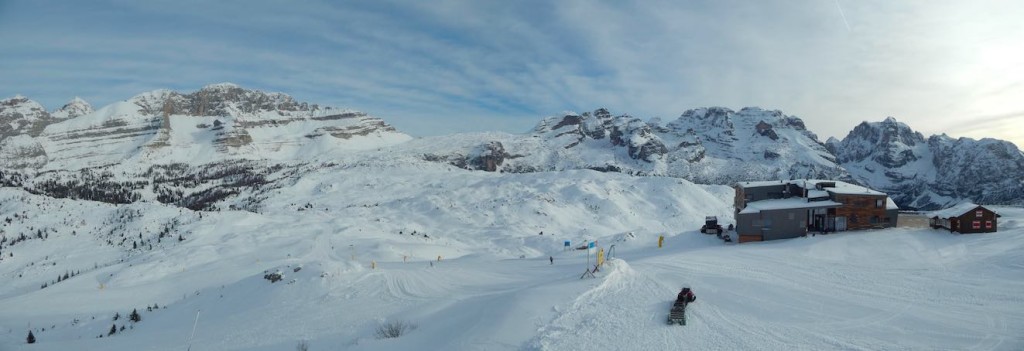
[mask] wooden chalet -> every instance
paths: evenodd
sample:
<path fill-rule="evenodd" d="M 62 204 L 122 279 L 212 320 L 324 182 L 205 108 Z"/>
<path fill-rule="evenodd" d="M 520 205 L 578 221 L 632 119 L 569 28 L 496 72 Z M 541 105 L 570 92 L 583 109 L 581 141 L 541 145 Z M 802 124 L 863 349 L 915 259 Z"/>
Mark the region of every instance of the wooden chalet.
<path fill-rule="evenodd" d="M 952 232 L 965 233 L 983 233 L 996 232 L 998 228 L 998 221 L 999 215 L 993 211 L 982 206 L 972 203 L 963 203 L 953 207 L 933 212 L 928 215 L 931 227 L 936 229 L 940 228 L 944 228 Z"/>

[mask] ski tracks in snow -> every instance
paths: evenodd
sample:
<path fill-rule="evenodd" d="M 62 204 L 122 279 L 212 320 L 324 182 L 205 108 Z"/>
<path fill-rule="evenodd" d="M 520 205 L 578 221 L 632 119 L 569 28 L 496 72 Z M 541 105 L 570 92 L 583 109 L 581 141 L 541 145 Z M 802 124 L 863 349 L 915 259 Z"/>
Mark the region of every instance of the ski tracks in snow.
<path fill-rule="evenodd" d="M 654 276 L 634 270 L 625 260 L 610 260 L 607 265 L 599 283 L 579 296 L 567 306 L 556 310 L 556 317 L 547 325 L 540 328 L 537 335 L 522 347 L 526 350 L 606 349 L 610 345 L 622 345 L 622 337 L 633 337 L 629 342 L 631 349 L 644 350 L 711 349 L 755 349 L 759 345 L 755 342 L 746 342 L 747 338 L 730 338 L 725 324 L 711 325 L 704 323 L 708 313 L 717 313 L 713 307 L 707 311 L 699 303 L 692 306 L 688 312 L 688 320 L 692 322 L 688 326 L 667 325 L 666 318 L 678 287 L 659 282 Z"/>

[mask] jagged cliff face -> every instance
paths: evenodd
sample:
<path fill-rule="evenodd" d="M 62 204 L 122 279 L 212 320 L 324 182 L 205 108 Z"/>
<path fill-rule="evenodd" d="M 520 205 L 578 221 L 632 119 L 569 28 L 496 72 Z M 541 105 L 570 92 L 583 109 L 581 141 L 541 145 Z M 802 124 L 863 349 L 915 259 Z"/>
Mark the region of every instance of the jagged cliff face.
<path fill-rule="evenodd" d="M 112 104 L 95 111 L 85 101 L 76 98 L 51 114 L 37 103 L 22 97 L 5 100 L 0 104 L 0 134 L 0 165 L 10 168 L 74 169 L 132 162 L 143 164 L 162 164 L 178 162 L 199 163 L 241 158 L 256 159 L 299 160 L 340 150 L 365 149 L 402 142 L 411 138 L 378 119 L 359 112 L 338 109 L 300 102 L 284 94 L 244 89 L 232 84 L 215 84 L 191 93 L 185 93 L 163 90 L 141 94 L 125 101 Z"/>
<path fill-rule="evenodd" d="M 857 181 L 888 193 L 903 207 L 929 210 L 947 207 L 964 199 L 987 204 L 1021 204 L 1024 192 L 1024 154 L 1012 143 L 991 139 L 976 140 L 967 138 L 954 139 L 944 135 L 932 136 L 926 139 L 919 133 L 890 117 L 882 122 L 860 124 L 842 140 L 830 140 L 829 147 L 843 167 L 849 170 Z"/>
<path fill-rule="evenodd" d="M 4 138 L 12 136 L 25 134 L 34 137 L 38 136 L 46 126 L 57 121 L 43 106 L 27 98 L 20 96 L 16 97 L 0 100 L 0 138 Z"/>
<path fill-rule="evenodd" d="M 51 114 L 41 105 L 20 95 L 13 98 L 0 100 L 0 168 L 10 168 L 17 169 L 41 167 L 47 163 L 48 159 L 42 144 L 37 139 L 48 125 L 62 121 L 65 117 L 63 113 L 55 115 Z"/>
<path fill-rule="evenodd" d="M 628 115 L 614 115 L 605 109 L 545 118 L 527 135 L 481 134 L 463 136 L 466 141 L 441 143 L 433 142 L 415 146 L 426 151 L 425 158 L 473 169 L 486 169 L 472 166 L 480 163 L 477 149 L 501 149 L 507 157 L 491 163 L 495 171 L 514 172 L 553 171 L 572 169 L 589 169 L 637 174 L 679 177 L 702 183 L 727 184 L 742 180 L 788 179 L 798 177 L 813 177 L 849 179 L 847 172 L 836 165 L 833 158 L 814 134 L 806 130 L 801 120 L 776 111 L 748 108 L 736 111 L 724 108 L 707 108 L 687 111 L 678 118 L 666 124 L 658 120 L 645 121 Z M 487 157 L 493 160 L 496 153 L 490 152 Z"/>

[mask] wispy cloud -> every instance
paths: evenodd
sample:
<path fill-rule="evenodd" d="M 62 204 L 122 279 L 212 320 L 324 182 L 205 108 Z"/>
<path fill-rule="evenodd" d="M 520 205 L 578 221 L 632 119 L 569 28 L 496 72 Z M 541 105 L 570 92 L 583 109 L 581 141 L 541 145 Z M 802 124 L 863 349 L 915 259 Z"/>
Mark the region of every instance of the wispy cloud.
<path fill-rule="evenodd" d="M 510 2 L 454 1 L 301 1 L 137 1 L 111 0 L 87 2 L 5 2 L 0 9 L 0 96 L 22 93 L 55 108 L 76 94 L 101 105 L 157 88 L 192 90 L 209 83 L 231 81 L 247 87 L 289 93 L 302 100 L 359 109 L 382 117 L 412 134 L 427 135 L 476 130 L 526 131 L 544 115 L 606 107 L 635 116 L 673 118 L 688 108 L 715 105 L 737 108 L 752 105 L 779 109 L 801 117 L 822 136 L 841 136 L 859 122 L 893 116 L 926 133 L 961 133 L 940 128 L 968 118 L 1024 110 L 1016 97 L 1024 96 L 1024 56 L 1017 42 L 1024 34 L 1013 15 L 1024 9 L 1019 2 L 966 3 L 955 1 L 905 2 L 871 1 L 843 2 L 840 14 L 833 2 L 816 0 L 595 2 L 578 0 Z"/>

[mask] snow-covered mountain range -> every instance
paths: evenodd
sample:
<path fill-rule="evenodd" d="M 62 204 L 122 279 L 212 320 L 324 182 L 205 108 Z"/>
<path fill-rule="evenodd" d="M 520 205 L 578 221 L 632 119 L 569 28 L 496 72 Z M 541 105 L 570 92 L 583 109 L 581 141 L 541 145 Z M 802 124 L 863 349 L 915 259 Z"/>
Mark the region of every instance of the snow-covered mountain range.
<path fill-rule="evenodd" d="M 1000 206 L 999 233 L 959 236 L 927 228 L 901 227 L 738 245 L 696 232 L 708 214 L 731 223 L 733 189 L 724 185 L 736 180 L 814 176 L 899 186 L 894 177 L 874 177 L 857 167 L 890 170 L 908 179 L 931 168 L 926 159 L 945 154 L 942 167 L 960 167 L 960 178 L 978 161 L 951 160 L 997 149 L 978 148 L 968 140 L 933 149 L 920 147 L 919 134 L 869 123 L 844 141 L 820 142 L 797 118 L 761 109 L 696 108 L 671 121 L 645 120 L 601 110 L 547 117 L 525 134 L 473 133 L 415 139 L 366 114 L 298 102 L 291 98 L 218 83 L 191 93 L 153 91 L 95 110 L 79 98 L 54 112 L 24 97 L 0 100 L 0 336 L 0 350 L 369 350 L 768 349 L 970 349 L 1018 350 L 1023 343 L 1024 305 L 1019 298 L 1024 250 L 1024 209 Z M 692 286 L 700 298 L 687 310 L 688 326 L 666 326 L 664 318 L 680 285 Z M 1021 152 L 1009 145 L 982 165 L 1004 169 Z M 943 184 L 954 171 L 942 168 L 915 185 L 925 189 Z M 406 326 L 398 336 L 382 336 L 380 331 L 397 323 Z M 605 252 L 606 264 L 592 273 L 598 253 Z"/>
<path fill-rule="evenodd" d="M 778 111 L 749 107 L 737 111 L 720 107 L 692 109 L 669 121 L 640 119 L 626 114 L 614 115 L 605 109 L 547 117 L 525 134 L 469 133 L 417 139 L 396 130 L 382 120 L 363 113 L 300 102 L 285 94 L 245 89 L 230 83 L 209 85 L 189 94 L 159 89 L 96 110 L 78 97 L 52 113 L 25 96 L 0 100 L 0 169 L 6 170 L 5 182 L 41 193 L 72 196 L 112 202 L 130 202 L 145 198 L 195 208 L 224 207 L 243 192 L 238 187 L 256 188 L 274 183 L 269 178 L 325 163 L 411 160 L 444 163 L 467 169 L 511 173 L 589 169 L 640 175 L 677 177 L 704 184 L 730 184 L 737 181 L 803 178 L 823 178 L 853 181 L 891 193 L 899 205 L 908 208 L 932 209 L 967 199 L 980 203 L 1021 204 L 1024 192 L 1024 155 L 1011 143 L 989 139 L 953 139 L 943 135 L 927 138 L 891 118 L 858 126 L 843 140 L 820 141 L 799 118 Z M 67 189 L 101 184 L 119 194 L 111 198 Z"/>
<path fill-rule="evenodd" d="M 830 139 L 827 144 L 830 151 L 836 156 L 839 163 L 853 175 L 855 180 L 891 194 L 896 202 L 906 207 L 928 209 L 942 208 L 965 199 L 978 203 L 997 204 L 1021 204 L 1024 198 L 1024 159 L 1021 152 L 1013 143 L 989 138 L 978 140 L 967 138 L 954 139 L 944 134 L 925 137 L 908 126 L 890 117 L 881 122 L 862 122 L 842 140 Z"/>

